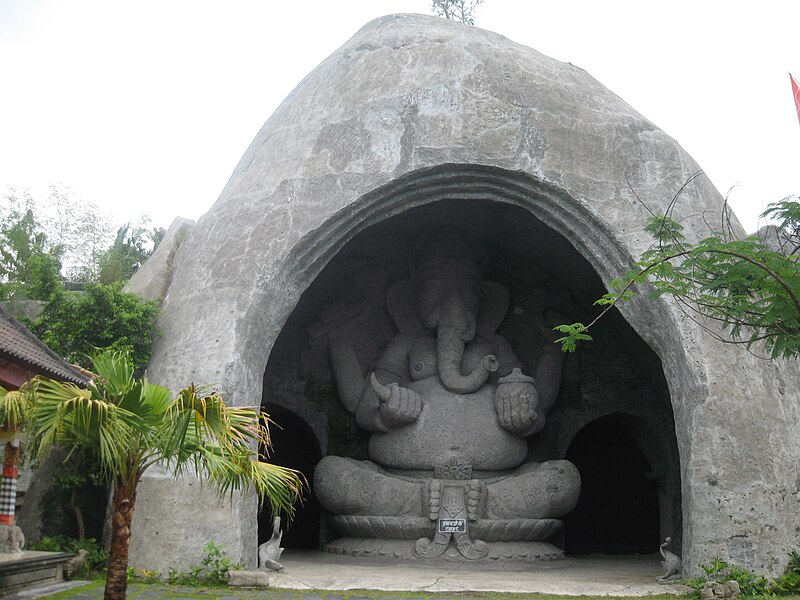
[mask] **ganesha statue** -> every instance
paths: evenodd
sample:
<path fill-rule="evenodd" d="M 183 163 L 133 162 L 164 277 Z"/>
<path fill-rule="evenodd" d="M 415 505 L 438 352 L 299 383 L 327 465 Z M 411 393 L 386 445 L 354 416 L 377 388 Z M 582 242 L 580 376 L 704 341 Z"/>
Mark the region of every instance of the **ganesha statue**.
<path fill-rule="evenodd" d="M 386 291 L 386 306 L 398 330 L 370 370 L 360 363 L 357 345 L 364 332 L 364 314 L 340 304 L 329 305 L 319 317 L 325 328 L 333 373 L 340 400 L 370 434 L 368 462 L 333 456 L 324 457 L 315 470 L 314 485 L 318 500 L 330 514 L 330 524 L 341 537 L 325 546 L 331 552 L 404 558 L 466 560 L 493 559 L 558 559 L 564 553 L 549 541 L 562 529 L 560 518 L 577 504 L 581 480 L 575 466 L 565 460 L 527 462 L 527 437 L 540 431 L 559 391 L 564 355 L 553 341 L 552 323 L 541 323 L 545 345 L 533 376 L 529 376 L 507 340 L 496 332 L 508 309 L 509 293 L 503 285 L 484 280 L 477 254 L 453 231 L 445 231 L 422 253 L 410 279 L 393 282 Z"/>

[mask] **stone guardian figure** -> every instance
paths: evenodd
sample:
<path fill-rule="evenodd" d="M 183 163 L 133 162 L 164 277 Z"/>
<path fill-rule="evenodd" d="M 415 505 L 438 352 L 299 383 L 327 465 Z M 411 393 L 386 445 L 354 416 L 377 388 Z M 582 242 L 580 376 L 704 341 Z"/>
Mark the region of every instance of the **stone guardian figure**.
<path fill-rule="evenodd" d="M 280 528 L 281 523 L 280 516 L 275 516 L 273 520 L 273 526 L 272 535 L 269 540 L 260 545 L 258 549 L 258 555 L 259 569 L 264 570 L 280 571 L 283 570 L 283 565 L 279 561 L 284 549 L 280 546 L 282 538 L 282 532 Z"/>
<path fill-rule="evenodd" d="M 680 578 L 681 574 L 681 559 L 675 554 L 668 549 L 668 547 L 672 541 L 671 537 L 666 537 L 665 541 L 659 546 L 659 551 L 663 559 L 661 562 L 662 567 L 664 570 L 664 574 L 656 578 L 657 581 L 664 582 Z"/>

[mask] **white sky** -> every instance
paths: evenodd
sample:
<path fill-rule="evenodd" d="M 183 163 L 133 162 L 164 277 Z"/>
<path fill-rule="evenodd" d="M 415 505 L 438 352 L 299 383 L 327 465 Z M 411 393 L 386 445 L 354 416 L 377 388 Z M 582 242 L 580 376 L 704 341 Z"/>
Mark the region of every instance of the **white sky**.
<path fill-rule="evenodd" d="M 176 215 L 197 219 L 211 207 L 256 132 L 295 84 L 372 18 L 396 12 L 430 13 L 428 0 L 312 0 L 290 2 L 267 0 L 0 0 L 0 193 L 6 185 L 28 186 L 44 201 L 49 183 L 60 183 L 109 211 L 118 224 L 148 213 L 154 224 L 167 227 Z M 750 232 L 766 204 L 800 192 L 800 128 L 792 99 L 788 71 L 800 79 L 800 4 L 797 0 L 583 1 L 488 0 L 476 13 L 476 25 L 583 68 L 674 138 L 693 156 L 724 195 L 732 185 L 731 204 Z"/>

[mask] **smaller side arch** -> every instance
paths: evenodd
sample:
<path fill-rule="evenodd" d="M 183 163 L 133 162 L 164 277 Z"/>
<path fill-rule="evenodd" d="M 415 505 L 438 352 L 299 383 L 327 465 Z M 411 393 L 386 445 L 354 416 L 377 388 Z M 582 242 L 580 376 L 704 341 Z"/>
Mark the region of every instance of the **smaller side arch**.
<path fill-rule="evenodd" d="M 312 486 L 314 469 L 322 456 L 319 442 L 311 427 L 296 413 L 276 404 L 268 404 L 262 408 L 271 421 L 269 428 L 272 445 L 270 449 L 260 448 L 261 459 L 271 463 L 300 471 L 311 486 Z M 283 535 L 281 547 L 293 549 L 318 549 L 320 540 L 321 508 L 311 488 L 304 496 L 304 502 L 296 504 L 294 518 L 289 522 L 284 518 L 282 524 Z M 268 540 L 272 533 L 272 520 L 269 507 L 265 504 L 258 513 L 258 541 L 259 545 Z"/>
<path fill-rule="evenodd" d="M 666 474 L 678 468 L 659 436 L 655 435 L 650 424 L 638 415 L 616 412 L 591 420 L 580 428 L 569 443 L 566 458 L 575 464 L 581 474 L 582 488 L 578 504 L 574 510 L 565 520 L 565 550 L 572 554 L 600 553 L 605 554 L 647 554 L 657 552 L 661 539 L 667 535 L 679 538 L 679 532 L 671 531 L 673 524 L 672 498 L 675 494 L 674 483 Z"/>

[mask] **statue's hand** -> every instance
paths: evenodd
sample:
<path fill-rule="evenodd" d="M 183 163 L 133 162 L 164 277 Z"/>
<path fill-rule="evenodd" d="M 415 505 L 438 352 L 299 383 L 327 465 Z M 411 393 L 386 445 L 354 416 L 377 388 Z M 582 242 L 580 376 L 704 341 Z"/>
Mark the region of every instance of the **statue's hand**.
<path fill-rule="evenodd" d="M 414 422 L 418 418 L 422 408 L 422 401 L 419 395 L 415 391 L 402 387 L 396 383 L 391 383 L 387 386 L 382 385 L 377 379 L 373 372 L 370 376 L 370 384 L 377 395 L 380 403 L 379 408 L 380 417 L 383 424 L 392 429 Z"/>
<path fill-rule="evenodd" d="M 501 379 L 495 393 L 495 407 L 499 424 L 506 430 L 523 435 L 531 433 L 539 417 L 537 410 L 537 397 L 534 385 L 530 382 L 505 382 Z"/>
<path fill-rule="evenodd" d="M 354 345 L 359 336 L 359 332 L 363 329 L 364 322 L 369 312 L 369 305 L 364 301 L 359 301 L 349 305 L 340 302 L 336 302 L 325 306 L 319 315 L 319 320 L 310 327 L 311 338 L 327 336 L 328 344 L 331 348 Z"/>

